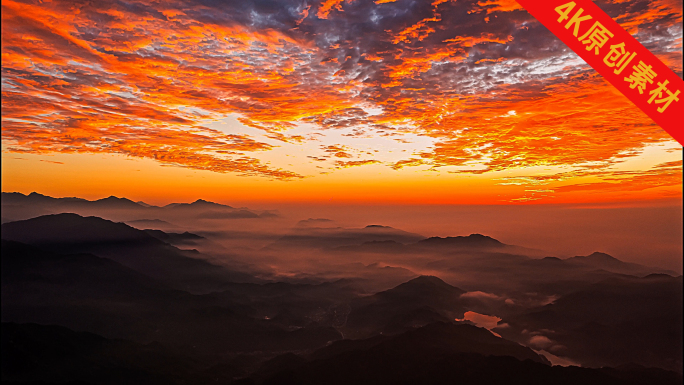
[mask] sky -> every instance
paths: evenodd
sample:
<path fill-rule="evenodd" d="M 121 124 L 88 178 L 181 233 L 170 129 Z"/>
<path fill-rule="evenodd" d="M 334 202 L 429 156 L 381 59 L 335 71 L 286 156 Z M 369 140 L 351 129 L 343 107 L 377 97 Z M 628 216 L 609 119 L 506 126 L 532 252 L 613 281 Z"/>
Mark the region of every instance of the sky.
<path fill-rule="evenodd" d="M 682 147 L 512 0 L 448 1 L 368 0 L 295 0 L 231 1 L 199 0 L 155 2 L 122 0 L 84 1 L 2 1 L 2 190 L 95 198 L 116 195 L 157 204 L 201 198 L 219 201 L 427 204 L 658 204 L 682 200 Z M 681 77 L 682 73 L 682 6 L 680 0 L 615 0 L 595 2 Z"/>

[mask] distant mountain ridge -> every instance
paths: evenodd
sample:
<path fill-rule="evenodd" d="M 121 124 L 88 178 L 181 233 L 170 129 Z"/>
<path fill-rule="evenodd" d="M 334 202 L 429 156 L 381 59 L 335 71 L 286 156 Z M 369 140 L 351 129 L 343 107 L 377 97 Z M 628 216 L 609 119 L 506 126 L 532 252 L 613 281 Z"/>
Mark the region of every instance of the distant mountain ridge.
<path fill-rule="evenodd" d="M 203 208 L 214 208 L 212 209 L 220 208 L 224 208 L 233 209 L 233 207 L 209 201 L 202 199 L 198 199 L 191 203 L 173 203 L 163 206 L 165 208 L 179 209 L 196 208 L 200 207 Z"/>
<path fill-rule="evenodd" d="M 561 261 L 574 265 L 577 265 L 600 269 L 623 274 L 643 276 L 656 273 L 659 274 L 665 274 L 673 276 L 678 276 L 675 272 L 670 270 L 664 269 L 653 268 L 634 263 L 624 262 L 606 253 L 600 252 L 595 252 L 587 256 L 575 256 Z"/>
<path fill-rule="evenodd" d="M 512 251 L 525 251 L 529 249 L 505 244 L 494 238 L 484 235 L 475 233 L 465 236 L 433 237 L 418 239 L 377 239 L 369 240 L 359 244 L 347 245 L 340 246 L 335 248 L 336 251 L 347 252 L 393 253 L 420 253 L 425 251 L 430 252 L 448 252 L 468 250 L 501 250 L 506 249 Z M 386 230 L 392 229 L 390 226 L 370 225 L 364 229 Z"/>
<path fill-rule="evenodd" d="M 587 256 L 580 256 L 562 260 L 552 257 L 539 260 L 534 258 L 547 257 L 539 251 L 506 244 L 492 237 L 476 233 L 465 236 L 428 237 L 379 224 L 370 224 L 358 229 L 335 227 L 314 227 L 318 224 L 328 226 L 333 222 L 326 219 L 310 219 L 299 222 L 294 230 L 265 248 L 271 249 L 304 247 L 324 249 L 328 251 L 354 253 L 384 253 L 399 254 L 441 253 L 450 258 L 459 258 L 458 254 L 470 253 L 480 250 L 532 257 L 530 264 L 543 264 L 548 267 L 602 270 L 614 273 L 643 276 L 653 273 L 678 275 L 670 270 L 624 262 L 605 253 L 597 252 Z M 157 214 L 162 218 L 170 218 L 174 222 L 174 215 L 180 216 L 190 212 L 194 219 L 215 221 L 226 220 L 249 220 L 278 216 L 270 212 L 257 213 L 249 210 L 200 199 L 190 203 L 174 203 L 160 207 L 113 196 L 92 201 L 74 197 L 56 198 L 34 192 L 27 194 L 2 192 L 3 223 L 55 213 L 76 212 L 86 216 L 110 216 L 118 221 L 124 221 L 141 229 L 154 229 L 169 230 L 176 226 L 168 222 L 154 218 Z M 127 220 L 131 217 L 150 218 L 150 220 Z M 109 215 L 99 215 L 100 211 Z M 12 214 L 19 211 L 19 215 Z"/>
<path fill-rule="evenodd" d="M 491 237 L 480 234 L 471 234 L 467 236 L 445 237 L 446 238 L 437 237 L 430 237 L 417 243 L 422 246 L 439 247 L 456 247 L 481 248 L 485 247 L 492 248 L 498 248 L 506 246 L 506 245 Z"/>
<path fill-rule="evenodd" d="M 16 192 L 2 192 L 1 199 L 3 214 L 3 223 L 31 218 L 43 215 L 72 212 L 87 216 L 101 216 L 114 217 L 118 220 L 126 220 L 131 217 L 154 219 L 157 215 L 163 218 L 189 214 L 198 219 L 234 219 L 271 218 L 279 216 L 271 211 L 253 212 L 246 208 L 237 208 L 227 205 L 200 199 L 190 203 L 172 203 L 162 207 L 149 204 L 142 201 L 135 202 L 128 198 L 112 196 L 95 200 L 71 197 L 61 198 L 56 198 L 34 192 L 27 195 Z"/>
<path fill-rule="evenodd" d="M 606 253 L 600 252 L 594 252 L 587 256 L 577 256 L 566 259 L 566 261 L 571 262 L 583 263 L 596 264 L 603 264 L 608 263 L 612 264 L 621 263 L 625 263 Z"/>
<path fill-rule="evenodd" d="M 21 203 L 27 200 L 30 200 L 34 202 L 55 202 L 59 201 L 72 202 L 87 202 L 87 200 L 82 198 L 72 197 L 55 198 L 35 192 L 31 192 L 30 194 L 26 195 L 21 193 L 15 192 L 2 192 L 2 200 L 3 204 L 8 203 L 14 204 Z"/>
<path fill-rule="evenodd" d="M 595 252 L 587 256 L 580 256 L 564 259 L 544 255 L 538 250 L 503 243 L 494 238 L 480 234 L 473 234 L 466 236 L 444 237 L 435 237 L 425 238 L 416 242 L 401 242 L 393 239 L 371 240 L 348 245 L 333 247 L 332 252 L 355 254 L 363 253 L 422 256 L 426 254 L 437 255 L 444 261 L 452 260 L 457 262 L 464 257 L 472 262 L 478 258 L 485 264 L 497 259 L 503 263 L 522 264 L 533 268 L 584 271 L 603 271 L 613 273 L 641 276 L 656 273 L 677 276 L 676 272 L 666 269 L 625 262 L 603 252 Z"/>
<path fill-rule="evenodd" d="M 57 198 L 34 192 L 27 195 L 17 192 L 2 192 L 2 204 L 48 203 L 51 204 L 74 204 L 97 205 L 114 207 L 115 206 L 121 206 L 121 208 L 212 208 L 216 209 L 219 208 L 234 209 L 231 206 L 199 199 L 191 203 L 172 203 L 162 207 L 148 204 L 143 201 L 136 202 L 124 197 L 111 196 L 95 200 L 89 200 L 81 198 L 69 197 Z"/>

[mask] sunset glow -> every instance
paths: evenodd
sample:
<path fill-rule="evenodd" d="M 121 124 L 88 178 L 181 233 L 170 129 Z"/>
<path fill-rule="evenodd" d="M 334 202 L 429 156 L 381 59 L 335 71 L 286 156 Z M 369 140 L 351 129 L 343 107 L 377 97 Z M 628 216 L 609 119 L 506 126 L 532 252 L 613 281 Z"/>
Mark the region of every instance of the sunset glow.
<path fill-rule="evenodd" d="M 25 2 L 2 0 L 2 191 L 39 192 L 58 196 L 73 195 L 96 198 L 112 194 L 159 203 L 200 197 L 222 201 L 354 202 L 496 204 L 527 203 L 650 202 L 682 198 L 682 153 L 679 145 L 512 0 L 420 2 L 408 4 L 400 1 L 244 2 L 227 5 L 211 2 Z M 682 2 L 668 0 L 623 2 L 596 2 L 671 68 L 682 77 Z"/>
<path fill-rule="evenodd" d="M 2 374 L 2 384 L 234 384 L 250 385 L 543 384 L 682 385 L 684 179 L 681 117 L 683 40 L 682 0 L 168 0 L 0 0 L 2 7 Z"/>

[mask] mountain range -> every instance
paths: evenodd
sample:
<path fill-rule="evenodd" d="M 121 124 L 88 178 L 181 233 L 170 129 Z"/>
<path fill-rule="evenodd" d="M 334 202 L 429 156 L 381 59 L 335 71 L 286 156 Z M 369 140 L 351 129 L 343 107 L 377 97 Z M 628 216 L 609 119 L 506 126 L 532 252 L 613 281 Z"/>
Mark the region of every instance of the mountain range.
<path fill-rule="evenodd" d="M 263 247 L 237 249 L 217 231 L 195 231 L 179 219 L 173 230 L 130 226 L 160 223 L 153 220 L 123 222 L 72 213 L 54 213 L 1 224 L 2 383 L 158 384 L 314 384 L 499 383 L 674 384 L 682 382 L 682 276 L 665 270 L 624 262 L 603 252 L 563 259 L 525 254 L 532 249 L 505 244 L 484 234 L 429 238 L 382 224 L 350 229 L 319 220 L 284 231 Z M 92 202 L 69 197 L 55 204 L 54 197 L 3 194 L 3 207 L 28 198 L 56 208 L 61 204 L 95 206 L 138 205 L 134 210 L 162 210 L 196 218 L 200 207 L 216 213 L 216 204 L 204 201 L 157 208 L 118 198 Z M 579 366 L 553 366 L 558 362 L 571 362 Z"/>
<path fill-rule="evenodd" d="M 141 201 L 135 202 L 129 199 L 112 196 L 96 200 L 89 200 L 74 197 L 56 198 L 33 192 L 27 195 L 15 192 L 2 192 L 3 223 L 30 218 L 42 215 L 70 212 L 88 216 L 105 214 L 110 217 L 117 217 L 123 215 L 122 219 L 134 221 L 139 219 L 127 219 L 132 216 L 147 217 L 158 215 L 186 215 L 190 214 L 202 219 L 236 219 L 259 218 L 270 218 L 276 216 L 273 212 L 267 211 L 260 213 L 253 212 L 245 208 L 234 208 L 230 206 L 199 199 L 191 203 L 172 203 L 162 207 L 151 205 Z M 152 218 L 152 221 L 160 219 Z"/>

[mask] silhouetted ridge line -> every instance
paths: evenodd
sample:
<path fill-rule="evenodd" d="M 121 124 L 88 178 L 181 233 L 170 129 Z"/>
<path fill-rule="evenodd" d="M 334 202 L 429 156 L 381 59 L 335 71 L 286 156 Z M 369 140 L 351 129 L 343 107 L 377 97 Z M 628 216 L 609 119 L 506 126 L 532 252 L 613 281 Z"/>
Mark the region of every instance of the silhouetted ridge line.
<path fill-rule="evenodd" d="M 479 234 L 472 234 L 468 236 L 444 237 L 446 238 L 438 237 L 431 237 L 418 242 L 419 245 L 430 246 L 445 246 L 468 247 L 502 247 L 506 245 L 491 237 Z"/>
<path fill-rule="evenodd" d="M 254 277 L 213 264 L 200 256 L 179 249 L 157 238 L 151 234 L 164 237 L 166 233 L 153 231 L 151 233 L 136 229 L 124 223 L 117 223 L 97 217 L 83 217 L 76 214 L 67 213 L 47 215 L 26 220 L 2 224 L 2 238 L 32 245 L 57 253 L 91 253 L 98 256 L 108 258 L 144 274 L 160 280 L 174 287 L 195 292 L 205 292 L 220 289 L 227 282 L 255 282 Z M 189 241 L 198 237 L 189 234 L 169 235 L 169 241 Z"/>
<path fill-rule="evenodd" d="M 429 275 L 422 275 L 399 285 L 396 288 L 406 285 L 406 286 L 419 285 L 428 285 L 440 287 L 444 288 L 459 289 L 455 287 L 450 285 L 438 277 Z"/>
<path fill-rule="evenodd" d="M 67 197 L 57 198 L 33 192 L 27 195 L 17 192 L 2 192 L 2 197 L 3 203 L 16 204 L 28 204 L 35 203 L 55 205 L 63 204 L 78 205 L 74 207 L 80 207 L 94 205 L 94 207 L 102 207 L 122 209 L 124 208 L 137 209 L 157 209 L 161 207 L 148 204 L 142 201 L 136 202 L 124 197 L 111 196 L 91 201 L 86 199 L 73 197 Z M 191 203 L 173 203 L 163 206 L 163 208 L 205 208 L 228 209 L 234 209 L 233 207 L 201 199 L 198 199 Z"/>
<path fill-rule="evenodd" d="M 587 256 L 577 256 L 568 259 L 570 260 L 581 261 L 585 261 L 590 262 L 588 261 L 607 262 L 623 262 L 618 259 L 606 253 L 600 252 L 594 252 Z"/>
<path fill-rule="evenodd" d="M 165 242 L 170 243 L 181 241 L 191 241 L 195 240 L 206 239 L 206 238 L 186 231 L 182 233 L 166 232 L 161 230 L 153 229 L 144 229 L 143 231 L 152 236 L 160 240 Z"/>
<path fill-rule="evenodd" d="M 93 201 L 95 203 L 109 203 L 125 205 L 136 207 L 140 206 L 141 207 L 145 207 L 127 198 L 121 198 L 114 196 L 110 196 L 108 197 Z"/>
<path fill-rule="evenodd" d="M 85 217 L 72 213 L 60 213 L 41 216 L 34 218 L 8 223 L 2 225 L 2 238 L 36 245 L 58 243 L 73 243 L 134 242 L 157 243 L 161 244 L 162 242 L 148 234 L 123 223 L 110 221 L 99 217 L 91 216 Z"/>
<path fill-rule="evenodd" d="M 233 209 L 233 207 L 209 201 L 202 199 L 198 199 L 191 203 L 174 203 L 164 206 L 164 208 L 180 209 L 191 208 L 202 208 L 225 209 Z"/>

